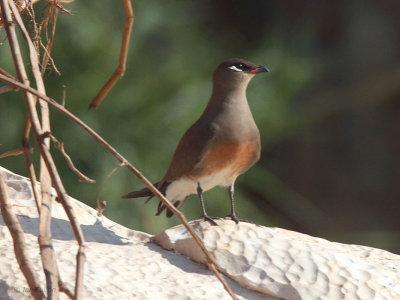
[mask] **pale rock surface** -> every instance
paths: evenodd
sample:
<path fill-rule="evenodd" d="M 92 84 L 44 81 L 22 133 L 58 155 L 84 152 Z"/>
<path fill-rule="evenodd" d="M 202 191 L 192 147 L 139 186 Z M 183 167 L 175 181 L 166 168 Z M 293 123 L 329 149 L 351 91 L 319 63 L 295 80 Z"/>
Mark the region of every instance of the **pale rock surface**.
<path fill-rule="evenodd" d="M 273 295 L 288 299 L 400 299 L 400 256 L 382 250 L 361 246 L 340 244 L 294 232 L 276 228 L 268 228 L 247 223 L 236 224 L 229 220 L 217 220 L 220 226 L 211 226 L 207 223 L 196 221 L 191 222 L 208 249 L 213 253 L 222 270 L 230 278 L 224 277 L 239 299 L 274 299 Z M 128 229 L 103 217 L 98 217 L 95 210 L 76 200 L 71 199 L 86 240 L 86 257 L 84 285 L 84 299 L 230 299 L 219 281 L 204 265 L 204 256 L 182 225 L 175 227 L 153 237 L 145 233 Z M 0 171 L 6 179 L 14 209 L 23 228 L 31 259 L 43 285 L 44 279 L 37 242 L 38 228 L 38 218 L 29 180 L 0 167 Z M 0 299 L 30 299 L 28 287 L 15 259 L 11 236 L 3 221 L 0 217 Z M 73 289 L 77 244 L 62 206 L 54 201 L 52 217 L 52 232 L 54 246 L 62 279 Z M 65 295 L 61 293 L 61 299 L 67 299 Z"/>
<path fill-rule="evenodd" d="M 238 225 L 231 221 L 221 220 L 216 220 L 219 226 L 212 226 L 208 223 L 196 221 L 191 223 L 209 251 L 214 255 L 223 273 L 250 289 L 288 299 L 400 299 L 400 256 L 380 249 L 362 246 L 341 244 L 295 232 L 277 228 L 270 228 L 242 222 Z M 166 248 L 186 255 L 195 261 L 205 263 L 205 257 L 188 232 L 180 224 L 150 239 Z"/>

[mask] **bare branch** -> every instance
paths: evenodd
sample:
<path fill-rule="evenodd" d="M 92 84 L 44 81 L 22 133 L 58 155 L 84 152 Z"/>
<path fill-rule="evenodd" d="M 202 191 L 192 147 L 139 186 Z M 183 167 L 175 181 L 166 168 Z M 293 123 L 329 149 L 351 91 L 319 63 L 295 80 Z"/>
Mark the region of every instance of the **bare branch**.
<path fill-rule="evenodd" d="M 89 105 L 89 109 L 97 107 L 102 102 L 109 92 L 114 86 L 118 80 L 122 78 L 125 72 L 129 45 L 130 40 L 131 36 L 132 27 L 134 20 L 133 8 L 132 7 L 131 0 L 123 0 L 125 15 L 126 16 L 121 47 L 120 54 L 119 62 L 117 68 L 107 82 L 102 88 Z"/>
<path fill-rule="evenodd" d="M 7 186 L 0 170 L 0 206 L 3 219 L 7 226 L 9 230 L 13 240 L 14 249 L 15 255 L 21 270 L 26 278 L 31 294 L 34 299 L 44 299 L 44 298 L 38 277 L 34 270 L 33 264 L 31 262 L 29 258 L 24 236 L 24 233 L 16 215 L 15 214 L 12 209 L 12 204 L 10 203 Z"/>
<path fill-rule="evenodd" d="M 14 86 L 8 85 L 1 87 L 0 88 L 0 94 L 5 93 L 12 90 L 17 90 L 19 89 Z M 0 74 L 2 74 L 14 79 L 16 78 L 14 77 L 6 71 L 4 69 L 0 68 Z"/>
<path fill-rule="evenodd" d="M 55 148 L 57 148 L 62 154 L 66 160 L 68 165 L 73 172 L 80 178 L 80 181 L 90 183 L 96 183 L 96 181 L 86 176 L 77 169 L 74 165 L 71 158 L 70 157 L 65 151 L 63 142 L 59 142 L 52 134 L 49 134 L 50 137 L 54 144 Z"/>
<path fill-rule="evenodd" d="M 57 68 L 50 54 L 53 44 L 55 33 L 58 13 L 58 9 L 53 7 L 55 6 L 53 5 L 48 5 L 50 6 L 45 17 L 43 17 L 43 20 L 40 25 L 41 29 L 45 29 L 47 40 L 47 46 L 45 46 L 40 40 L 40 44 L 43 49 L 44 49 L 45 53 L 43 56 L 42 63 L 42 69 L 41 71 L 42 77 L 44 76 L 48 62 L 50 61 L 51 64 L 55 72 L 59 75 L 61 75 L 61 74 Z M 50 38 L 48 38 L 47 29 L 49 20 L 52 25 L 52 28 Z"/>
<path fill-rule="evenodd" d="M 29 114 L 27 114 L 25 120 L 22 142 L 22 147 L 24 151 L 25 160 L 28 171 L 32 189 L 39 216 L 40 216 L 40 210 L 42 202 L 42 198 L 40 193 L 39 192 L 37 183 L 37 179 L 35 169 L 33 163 L 32 164 L 31 153 L 32 151 L 29 144 L 29 137 L 30 133 L 31 125 L 29 117 Z"/>
<path fill-rule="evenodd" d="M 220 273 L 216 268 L 216 265 L 212 264 L 213 263 L 208 263 L 207 265 L 210 270 L 213 271 L 216 276 L 220 281 L 223 285 L 225 289 L 234 300 L 238 300 L 237 296 L 234 293 L 230 288 L 229 286 L 224 279 Z"/>
<path fill-rule="evenodd" d="M 50 40 L 49 43 L 46 47 L 40 40 L 40 44 L 45 53 L 45 56 L 43 57 L 42 68 L 42 75 L 43 77 L 46 70 L 46 67 L 48 63 L 49 60 L 51 64 L 51 65 L 53 68 L 53 70 L 58 74 L 56 75 L 61 75 L 60 71 L 57 68 L 53 59 L 50 55 L 50 53 L 52 45 L 50 45 Z M 56 26 L 52 27 L 55 28 L 55 27 Z M 52 44 L 52 41 L 51 42 Z"/>
<path fill-rule="evenodd" d="M 62 292 L 66 294 L 70 299 L 74 299 L 74 294 L 69 289 L 64 282 L 60 280 L 58 285 L 60 292 Z"/>
<path fill-rule="evenodd" d="M 2 68 L 0 68 L 0 74 L 2 74 L 15 80 L 16 80 L 16 78 L 8 72 Z"/>
<path fill-rule="evenodd" d="M 105 201 L 101 201 L 100 203 L 100 198 L 101 192 L 105 184 L 111 177 L 120 167 L 124 166 L 124 163 L 122 163 L 117 166 L 107 175 L 105 179 L 102 183 L 97 194 L 96 199 L 97 206 L 96 209 L 98 212 L 98 216 L 102 215 L 105 210 L 107 205 Z"/>
<path fill-rule="evenodd" d="M 4 153 L 0 155 L 0 159 L 1 159 L 11 156 L 18 156 L 24 153 L 24 150 L 22 149 L 14 149 L 16 150 L 11 150 Z"/>
<path fill-rule="evenodd" d="M 9 85 L 5 85 L 7 86 L 0 87 L 0 94 L 1 94 L 11 91 L 16 90 L 18 89 L 14 87 Z"/>

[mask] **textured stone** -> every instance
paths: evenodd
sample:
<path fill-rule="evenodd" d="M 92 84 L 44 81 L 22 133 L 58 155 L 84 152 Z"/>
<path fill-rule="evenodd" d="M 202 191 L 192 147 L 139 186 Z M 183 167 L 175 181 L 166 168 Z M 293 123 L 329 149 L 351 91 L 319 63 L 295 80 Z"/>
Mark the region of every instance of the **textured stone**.
<path fill-rule="evenodd" d="M 230 286 L 240 299 L 275 299 L 273 295 L 288 299 L 400 299 L 400 256 L 381 250 L 362 246 L 341 244 L 278 228 L 268 228 L 242 222 L 238 225 L 229 220 L 217 220 L 218 226 L 211 226 L 207 223 L 196 221 L 191 222 L 208 249 L 216 258 Z M 154 237 L 145 233 L 131 230 L 98 215 L 95 210 L 78 201 L 70 198 L 86 239 L 86 257 L 84 285 L 84 299 L 230 299 L 219 281 L 204 265 L 204 256 L 183 226 L 176 226 Z M 30 257 L 44 287 L 44 279 L 37 242 L 38 228 L 38 218 L 28 179 L 10 172 L 0 167 L 1 171 L 7 182 L 13 207 L 24 230 Z M 73 290 L 77 245 L 72 230 L 62 206 L 54 201 L 52 213 L 52 230 L 53 242 L 62 279 Z M 31 299 L 28 287 L 15 259 L 11 236 L 1 217 L 0 220 L 0 299 Z M 61 299 L 68 298 L 62 293 Z"/>
<path fill-rule="evenodd" d="M 391 253 L 383 250 L 362 246 L 341 244 L 295 232 L 277 228 L 270 228 L 242 222 L 238 224 L 225 220 L 216 220 L 219 226 L 213 226 L 206 222 L 192 221 L 192 225 L 205 244 L 206 248 L 214 255 L 223 273 L 242 285 L 265 294 L 278 296 L 287 299 L 400 299 L 400 256 Z M 179 225 L 168 230 L 150 239 L 154 242 L 169 250 L 174 250 L 185 255 L 198 262 L 205 263 L 205 257 L 190 235 L 183 226 Z"/>

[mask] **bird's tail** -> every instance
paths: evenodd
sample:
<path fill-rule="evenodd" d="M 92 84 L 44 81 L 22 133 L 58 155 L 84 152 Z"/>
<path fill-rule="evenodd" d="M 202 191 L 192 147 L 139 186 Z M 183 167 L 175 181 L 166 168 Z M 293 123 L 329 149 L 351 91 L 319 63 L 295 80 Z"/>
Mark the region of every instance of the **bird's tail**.
<path fill-rule="evenodd" d="M 143 189 L 136 191 L 131 192 L 121 197 L 125 199 L 130 198 L 150 197 L 146 200 L 145 204 L 146 203 L 151 200 L 154 196 L 154 194 L 147 188 L 143 188 Z M 170 183 L 171 182 L 161 181 L 154 184 L 154 186 L 165 196 L 167 188 Z M 166 208 L 166 206 L 161 202 L 160 201 L 157 211 L 156 216 L 160 215 Z M 183 204 L 186 199 L 186 198 L 181 201 L 174 201 L 173 203 L 176 208 L 179 208 Z M 168 208 L 166 214 L 167 218 L 171 217 L 173 214 Z"/>
<path fill-rule="evenodd" d="M 153 193 L 147 188 L 145 188 L 138 191 L 134 191 L 122 196 L 122 198 L 126 199 L 129 198 L 138 198 L 142 197 L 153 196 Z"/>
<path fill-rule="evenodd" d="M 150 199 L 154 197 L 154 195 L 148 188 L 144 188 L 138 191 L 134 191 L 122 196 L 122 198 L 126 199 L 128 198 L 132 198 L 149 197 L 146 201 L 145 203 L 147 203 Z M 166 189 L 169 184 L 169 182 L 163 182 L 161 181 L 154 184 L 153 185 L 164 195 L 165 195 Z"/>

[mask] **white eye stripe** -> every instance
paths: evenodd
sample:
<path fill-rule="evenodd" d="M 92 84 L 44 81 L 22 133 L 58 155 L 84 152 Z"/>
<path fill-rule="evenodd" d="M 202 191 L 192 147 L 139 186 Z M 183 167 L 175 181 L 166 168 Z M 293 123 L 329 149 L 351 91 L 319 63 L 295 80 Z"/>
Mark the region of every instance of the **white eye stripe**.
<path fill-rule="evenodd" d="M 235 66 L 232 66 L 228 68 L 237 72 L 241 72 L 244 70 L 239 69 Z"/>

